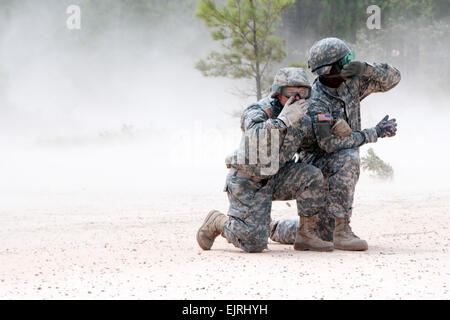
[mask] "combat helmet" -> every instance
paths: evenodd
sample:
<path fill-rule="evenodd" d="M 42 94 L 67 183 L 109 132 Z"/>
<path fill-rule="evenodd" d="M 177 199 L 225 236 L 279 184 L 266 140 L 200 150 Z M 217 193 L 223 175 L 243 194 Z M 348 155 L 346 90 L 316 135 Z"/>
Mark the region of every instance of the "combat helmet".
<path fill-rule="evenodd" d="M 271 98 L 275 98 L 277 94 L 282 94 L 282 88 L 289 86 L 299 86 L 311 88 L 311 86 L 308 80 L 305 70 L 302 68 L 287 67 L 289 68 L 283 68 L 279 70 L 275 76 L 274 81 L 271 88 Z"/>
<path fill-rule="evenodd" d="M 354 54 L 347 44 L 341 40 L 337 38 L 326 38 L 316 42 L 311 48 L 308 61 L 308 66 L 312 71 L 319 75 L 324 75 L 329 73 L 332 67 L 331 65 L 335 63 L 344 58 L 349 57 L 346 59 L 350 60 L 354 58 Z"/>

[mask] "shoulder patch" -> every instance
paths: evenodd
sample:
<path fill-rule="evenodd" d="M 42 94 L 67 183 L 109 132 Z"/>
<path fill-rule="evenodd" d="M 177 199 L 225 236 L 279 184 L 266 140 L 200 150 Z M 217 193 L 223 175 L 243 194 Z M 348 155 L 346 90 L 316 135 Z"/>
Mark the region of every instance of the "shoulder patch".
<path fill-rule="evenodd" d="M 326 122 L 324 121 L 331 122 L 332 120 L 332 118 L 330 114 L 318 114 L 318 121 L 321 122 Z"/>
<path fill-rule="evenodd" d="M 263 109 L 266 114 L 267 114 L 270 120 L 272 118 L 272 114 L 270 108 L 266 108 L 264 109 Z"/>

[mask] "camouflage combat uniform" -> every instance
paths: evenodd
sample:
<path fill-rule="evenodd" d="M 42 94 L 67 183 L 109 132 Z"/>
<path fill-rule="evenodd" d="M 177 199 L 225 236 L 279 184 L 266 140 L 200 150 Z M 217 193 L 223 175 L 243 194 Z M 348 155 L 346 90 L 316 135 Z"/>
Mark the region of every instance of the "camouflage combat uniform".
<path fill-rule="evenodd" d="M 323 184 L 323 175 L 316 167 L 303 163 L 295 163 L 293 159 L 298 149 L 298 142 L 312 129 L 310 118 L 306 116 L 299 121 L 297 126 L 288 127 L 277 117 L 283 108 L 277 99 L 266 98 L 248 107 L 243 113 L 241 120 L 241 128 L 244 133 L 265 131 L 269 134 L 274 130 L 279 132 L 279 167 L 277 171 L 270 174 L 261 174 L 261 164 L 236 164 L 237 152 L 227 157 L 226 162 L 231 169 L 226 179 L 225 191 L 227 192 L 230 204 L 228 214 L 230 218 L 223 227 L 222 234 L 228 241 L 247 252 L 260 252 L 267 247 L 272 201 L 277 200 L 290 200 L 297 199 L 298 215 L 311 216 L 324 209 Z"/>
<path fill-rule="evenodd" d="M 333 217 L 346 218 L 351 217 L 355 187 L 359 178 L 360 168 L 360 159 L 358 146 L 341 149 L 346 140 L 336 140 L 337 146 L 330 142 L 330 136 L 321 134 L 319 126 L 315 125 L 315 135 L 317 139 L 317 144 L 311 148 L 305 148 L 300 154 L 300 162 L 310 164 L 320 168 L 327 182 L 327 190 L 326 194 L 327 210 L 319 213 L 319 217 L 317 225 L 319 235 L 325 240 L 332 240 L 334 225 Z M 330 118 L 334 121 L 341 119 L 347 121 L 353 131 L 361 131 L 361 123 L 360 102 L 371 93 L 388 91 L 397 85 L 401 78 L 400 72 L 390 65 L 383 63 L 367 64 L 367 68 L 363 75 L 346 81 L 336 89 L 324 86 L 317 77 L 313 85 L 313 90 L 308 114 L 316 125 L 319 116 L 326 119 Z M 294 242 L 295 236 L 299 223 L 298 219 L 284 219 L 274 223 L 271 233 L 271 240 L 290 244 Z"/>
<path fill-rule="evenodd" d="M 369 142 L 374 142 L 378 139 L 375 128 L 352 132 L 348 137 L 343 138 L 334 136 L 328 133 L 323 134 L 319 128 L 320 123 L 306 114 L 296 125 L 288 127 L 282 121 L 277 118 L 283 108 L 277 99 L 265 98 L 259 102 L 251 105 L 244 111 L 241 120 L 241 129 L 245 135 L 256 136 L 262 134 L 269 139 L 263 139 L 259 142 L 270 144 L 273 130 L 279 132 L 279 154 L 277 158 L 279 166 L 278 170 L 269 174 L 261 174 L 262 163 L 249 164 L 248 153 L 245 153 L 245 164 L 238 164 L 238 150 L 226 159 L 227 166 L 232 168 L 227 177 L 225 189 L 228 195 L 230 206 L 228 212 L 230 219 L 224 226 L 222 233 L 226 238 L 236 246 L 248 252 L 258 252 L 266 248 L 269 235 L 270 216 L 272 201 L 279 200 L 297 200 L 297 210 L 299 216 L 311 217 L 316 214 L 325 214 L 324 188 L 323 175 L 318 168 L 309 164 L 294 161 L 295 154 L 304 150 L 313 151 L 319 149 L 318 144 L 329 153 L 342 149 L 355 148 Z M 319 142 L 316 137 L 320 133 L 324 137 Z"/>

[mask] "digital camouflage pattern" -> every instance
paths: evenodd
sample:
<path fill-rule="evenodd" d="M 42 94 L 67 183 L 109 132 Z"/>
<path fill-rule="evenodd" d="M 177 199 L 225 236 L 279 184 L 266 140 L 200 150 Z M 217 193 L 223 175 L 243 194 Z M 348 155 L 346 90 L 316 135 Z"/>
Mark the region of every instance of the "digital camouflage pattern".
<path fill-rule="evenodd" d="M 319 140 L 317 137 L 320 130 L 318 126 L 323 126 L 324 122 L 319 124 L 318 116 L 312 117 L 306 115 L 301 119 L 296 126 L 288 127 L 280 120 L 276 118 L 283 108 L 277 99 L 266 98 L 251 105 L 243 112 L 241 119 L 241 130 L 248 135 L 259 136 L 263 130 L 263 135 L 270 138 L 273 134 L 273 130 L 278 130 L 280 144 L 279 149 L 279 163 L 280 169 L 286 163 L 292 160 L 296 153 L 331 153 L 343 149 L 359 147 L 366 143 L 377 142 L 377 134 L 375 128 L 365 129 L 361 131 L 353 131 L 349 137 L 338 137 L 331 134 L 331 126 L 333 118 L 326 124 L 329 128 L 329 132 Z M 269 166 L 261 163 L 258 158 L 258 163 L 254 164 L 250 164 L 248 152 L 245 155 L 245 163 L 238 162 L 238 149 L 228 156 L 225 160 L 227 167 L 237 169 L 251 176 L 262 178 L 268 178 L 274 174 L 268 175 L 261 174 L 261 168 Z M 268 144 L 266 148 L 270 150 L 271 139 L 268 139 L 264 142 Z"/>
<path fill-rule="evenodd" d="M 360 170 L 360 164 L 359 151 L 352 149 L 344 149 L 333 153 L 309 158 L 308 162 L 321 170 L 325 178 L 324 192 L 326 201 L 327 209 L 319 213 L 316 231 L 321 238 L 331 242 L 334 228 L 334 217 L 349 218 L 352 214 L 352 206 L 356 184 L 359 178 Z M 293 244 L 295 239 L 295 234 L 299 224 L 299 220 L 285 219 L 274 222 L 274 227 L 271 231 L 271 240 L 278 242 Z"/>
<path fill-rule="evenodd" d="M 310 101 L 309 115 L 313 117 L 323 113 L 330 114 L 334 120 L 343 119 L 347 121 L 353 131 L 357 131 L 361 130 L 361 121 L 360 102 L 369 95 L 373 93 L 389 91 L 399 83 L 401 78 L 400 72 L 395 68 L 385 63 L 375 63 L 371 64 L 367 63 L 367 67 L 365 72 L 362 76 L 354 77 L 344 82 L 339 88 L 335 89 L 324 86 L 317 77 L 312 87 L 312 95 Z"/>
<path fill-rule="evenodd" d="M 325 206 L 323 190 L 324 186 L 324 179 L 320 170 L 312 166 L 301 163 L 295 163 L 293 159 L 298 150 L 302 137 L 313 135 L 312 123 L 310 118 L 306 115 L 291 126 L 287 126 L 284 122 L 277 118 L 282 111 L 283 107 L 277 99 L 266 98 L 248 107 L 243 113 L 241 119 L 241 129 L 243 133 L 244 146 L 246 137 L 265 137 L 258 140 L 258 150 L 266 143 L 265 150 L 272 150 L 269 146 L 273 141 L 272 137 L 276 132 L 278 136 L 277 153 L 277 171 L 263 174 L 262 168 L 266 166 L 259 153 L 255 162 L 251 164 L 249 152 L 244 148 L 244 162 L 240 161 L 239 154 L 243 150 L 237 150 L 226 158 L 227 167 L 234 169 L 228 174 L 225 187 L 230 203 L 228 212 L 229 218 L 222 230 L 222 235 L 231 243 L 247 252 L 260 252 L 266 248 L 269 236 L 270 217 L 272 201 L 281 200 L 297 200 L 298 215 L 311 216 L 323 211 Z M 284 68 L 278 73 L 274 83 L 274 87 L 282 83 L 286 85 L 309 85 L 303 69 L 295 68 Z"/>
<path fill-rule="evenodd" d="M 274 98 L 277 94 L 281 94 L 281 88 L 288 86 L 302 86 L 311 87 L 311 86 L 308 80 L 307 75 L 304 69 L 300 68 L 296 68 L 290 67 L 292 68 L 283 68 L 279 70 L 274 79 L 271 90 L 271 97 Z"/>
<path fill-rule="evenodd" d="M 351 50 L 343 41 L 337 38 L 326 38 L 316 42 L 311 48 L 308 61 L 308 65 L 311 70 L 319 75 L 323 75 L 329 73 L 331 69 L 330 65 L 338 61 L 350 52 Z"/>
<path fill-rule="evenodd" d="M 272 201 L 297 199 L 297 209 L 299 215 L 308 216 L 318 213 L 324 220 L 327 213 L 320 205 L 324 205 L 325 185 L 319 186 L 319 169 L 304 163 L 294 163 L 292 159 L 299 150 L 317 148 L 317 140 L 314 133 L 314 123 L 308 115 L 301 119 L 296 127 L 286 127 L 283 122 L 276 118 L 283 108 L 277 99 L 271 99 L 267 98 L 249 106 L 243 113 L 241 120 L 241 128 L 244 133 L 254 130 L 259 131 L 279 130 L 280 134 L 279 171 L 275 174 L 268 176 L 261 175 L 260 165 L 239 164 L 233 161 L 237 158 L 236 151 L 226 159 L 227 166 L 251 177 L 259 179 L 266 179 L 264 183 L 247 178 L 242 178 L 228 174 L 225 190 L 228 194 L 230 205 L 228 213 L 231 219 L 223 230 L 223 235 L 236 246 L 248 252 L 260 251 L 266 247 L 269 234 L 269 226 Z M 326 150 L 338 150 L 358 147 L 372 139 L 376 139 L 376 132 L 374 128 L 353 133 L 349 137 L 339 138 L 331 135 L 322 140 Z M 342 171 L 347 170 L 351 162 L 343 158 L 346 166 Z M 309 188 L 305 189 L 309 182 Z M 292 234 L 295 240 L 295 232 Z"/>
<path fill-rule="evenodd" d="M 299 227 L 299 218 L 294 219 L 284 219 L 272 222 L 270 233 L 270 240 L 283 244 L 294 244 L 297 231 Z"/>
<path fill-rule="evenodd" d="M 225 160 L 227 167 L 237 169 L 251 176 L 261 178 L 268 178 L 276 174 L 278 170 L 284 166 L 287 162 L 291 161 L 297 152 L 302 137 L 312 135 L 311 123 L 311 119 L 307 116 L 300 119 L 293 125 L 288 126 L 281 120 L 277 118 L 284 108 L 277 99 L 269 98 L 265 98 L 258 102 L 250 105 L 243 113 L 241 117 L 241 129 L 243 133 L 239 149 L 230 154 Z M 305 72 L 302 68 L 282 68 L 277 74 L 271 87 L 276 91 L 285 86 L 301 85 L 311 87 Z M 272 169 L 274 160 L 276 163 L 276 167 Z M 267 159 L 262 158 L 270 158 L 270 163 L 267 163 Z M 255 157 L 255 150 L 252 149 L 258 149 Z"/>
<path fill-rule="evenodd" d="M 238 177 L 235 172 L 228 174 L 225 187 L 230 204 L 228 212 L 229 218 L 222 230 L 222 234 L 226 239 L 237 247 L 247 252 L 262 252 L 267 246 L 270 228 L 269 229 L 272 201 L 280 200 L 297 200 L 297 206 L 298 214 L 304 216 L 312 216 L 322 211 L 325 205 L 323 192 L 324 182 L 322 173 L 318 168 L 306 164 L 290 161 L 275 175 L 269 179 L 257 182 L 251 179 Z"/>
<path fill-rule="evenodd" d="M 314 132 L 317 139 L 316 144 L 300 152 L 300 160 L 304 163 L 312 164 L 321 169 L 328 182 L 327 202 L 328 206 L 328 214 L 319 215 L 317 225 L 318 232 L 323 239 L 328 241 L 332 240 L 334 221 L 329 214 L 340 217 L 350 217 L 355 187 L 359 177 L 359 155 L 358 150 L 344 150 L 336 152 L 339 148 L 329 147 L 330 136 L 323 134 L 322 125 L 314 125 Z M 342 119 L 346 121 L 354 132 L 353 135 L 361 130 L 360 102 L 371 93 L 388 91 L 397 85 L 401 78 L 400 72 L 390 65 L 383 63 L 368 64 L 363 75 L 354 77 L 346 81 L 337 89 L 327 88 L 316 78 L 312 88 L 312 96 L 309 102 L 308 114 L 315 124 L 320 115 L 327 115 L 335 121 Z M 375 142 L 377 138 L 376 128 L 366 129 L 366 142 Z M 279 220 L 277 224 L 278 233 L 285 235 L 290 230 L 283 230 L 283 226 L 289 224 Z M 356 145 L 348 148 L 358 148 Z M 351 163 L 345 164 L 349 159 Z M 275 237 L 271 240 L 277 241 Z M 346 138 L 341 138 L 344 142 Z"/>
<path fill-rule="evenodd" d="M 333 217 L 329 217 L 329 211 L 337 215 L 346 216 L 351 210 L 354 188 L 359 175 L 359 153 L 352 148 L 357 148 L 365 143 L 377 141 L 376 128 L 360 130 L 360 125 L 350 136 L 343 138 L 332 136 L 331 129 L 333 122 L 346 117 L 334 117 L 341 114 L 322 108 L 318 108 L 318 101 L 309 100 L 308 114 L 301 118 L 296 125 L 288 126 L 277 118 L 283 108 L 278 99 L 267 98 L 249 106 L 243 113 L 241 119 L 241 126 L 244 140 L 246 135 L 269 137 L 258 141 L 258 145 L 267 143 L 266 149 L 270 151 L 271 136 L 275 131 L 279 136 L 279 144 L 277 150 L 279 154 L 277 171 L 269 174 L 262 174 L 261 168 L 266 164 L 258 158 L 254 165 L 249 162 L 249 156 L 245 154 L 245 163 L 237 161 L 239 157 L 237 151 L 228 156 L 226 160 L 227 167 L 237 169 L 228 175 L 225 188 L 230 202 L 228 214 L 230 218 L 223 228 L 222 234 L 234 245 L 248 252 L 259 252 L 266 248 L 269 235 L 271 201 L 297 199 L 297 209 L 300 216 L 310 216 L 318 213 L 321 222 L 334 223 Z M 328 175 L 328 185 L 336 192 L 328 193 L 324 188 L 322 171 Z M 302 163 L 294 163 L 293 158 L 299 151 Z M 328 203 L 328 211 L 322 208 Z M 324 195 L 328 197 L 327 203 L 324 200 Z M 321 234 L 324 239 L 327 235 Z M 293 235 L 295 240 L 295 229 Z"/>
<path fill-rule="evenodd" d="M 287 163 L 292 160 L 298 149 L 299 141 L 305 136 L 312 133 L 312 127 L 310 118 L 306 116 L 298 121 L 297 125 L 288 127 L 281 120 L 277 118 L 283 108 L 277 99 L 267 98 L 249 106 L 243 113 L 241 119 L 241 129 L 243 133 L 240 148 L 229 155 L 225 160 L 227 167 L 237 169 L 250 176 L 265 179 L 269 178 L 274 175 Z M 271 152 L 275 146 L 278 155 L 274 158 L 271 153 L 269 157 L 272 161 L 276 160 L 277 170 L 273 171 L 268 168 L 272 166 L 272 163 L 267 164 L 266 160 L 261 158 L 262 154 L 258 153 L 255 161 L 252 162 L 249 148 L 245 148 L 247 138 L 251 139 L 258 136 L 257 144 L 259 150 L 263 149 Z"/>

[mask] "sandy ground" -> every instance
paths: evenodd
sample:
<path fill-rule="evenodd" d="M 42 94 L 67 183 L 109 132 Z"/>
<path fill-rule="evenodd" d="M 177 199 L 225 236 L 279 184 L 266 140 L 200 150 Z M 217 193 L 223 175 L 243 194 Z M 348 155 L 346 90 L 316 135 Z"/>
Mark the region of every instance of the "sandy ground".
<path fill-rule="evenodd" d="M 225 210 L 227 206 L 226 196 L 216 190 L 204 193 L 180 193 L 176 195 L 158 197 L 158 201 L 128 203 L 125 207 L 120 200 L 66 204 L 65 198 L 41 200 L 41 204 L 29 197 L 12 201 L 0 210 L 0 298 L 9 299 L 249 299 L 448 299 L 450 282 L 449 233 L 450 192 L 445 190 L 424 192 L 395 190 L 380 185 L 370 188 L 360 187 L 355 200 L 353 227 L 355 232 L 369 241 L 369 252 L 346 252 L 336 250 L 330 253 L 296 252 L 291 246 L 270 243 L 268 251 L 258 254 L 246 254 L 219 237 L 211 251 L 202 251 L 196 243 L 195 234 L 207 211 L 212 208 Z M 277 202 L 273 209 L 273 217 L 295 217 L 295 203 Z"/>

